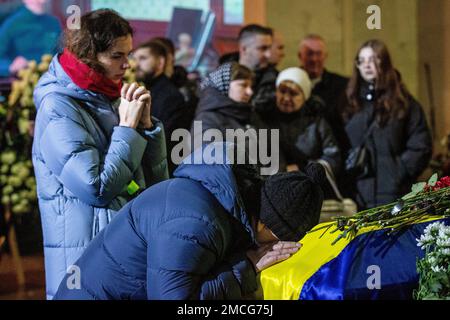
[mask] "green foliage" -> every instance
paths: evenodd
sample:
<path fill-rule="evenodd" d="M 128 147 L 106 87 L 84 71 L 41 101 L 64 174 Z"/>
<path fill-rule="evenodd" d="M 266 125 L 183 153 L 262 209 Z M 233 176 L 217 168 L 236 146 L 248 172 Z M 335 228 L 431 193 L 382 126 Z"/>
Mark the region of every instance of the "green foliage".
<path fill-rule="evenodd" d="M 412 185 L 411 192 L 406 195 L 402 197 L 402 200 L 406 200 L 410 199 L 414 197 L 424 190 L 424 189 L 427 184 L 428 183 L 422 182 Z"/>
<path fill-rule="evenodd" d="M 31 158 L 31 152 L 33 128 L 33 124 L 35 116 L 35 107 L 33 101 L 33 91 L 40 77 L 47 69 L 52 57 L 47 55 L 42 58 L 42 62 L 38 64 L 32 60 L 27 67 L 19 72 L 19 79 L 13 82 L 11 92 L 6 102 L 0 105 L 0 206 L 6 207 L 14 214 L 19 216 L 26 213 L 32 212 L 37 203 L 36 186 Z"/>
<path fill-rule="evenodd" d="M 438 177 L 437 173 L 434 173 L 430 178 L 428 182 L 428 185 L 433 186 L 435 186 L 437 181 L 438 181 Z"/>
<path fill-rule="evenodd" d="M 17 160 L 12 150 L 8 150 L 0 153 L 1 167 L 0 183 L 1 195 L 1 203 L 3 206 L 7 206 L 16 214 L 21 214 L 29 212 L 32 210 L 32 206 L 36 203 L 36 183 L 33 174 L 33 170 L 31 162 L 23 157 L 21 160 Z M 10 161 L 14 159 L 13 163 Z"/>

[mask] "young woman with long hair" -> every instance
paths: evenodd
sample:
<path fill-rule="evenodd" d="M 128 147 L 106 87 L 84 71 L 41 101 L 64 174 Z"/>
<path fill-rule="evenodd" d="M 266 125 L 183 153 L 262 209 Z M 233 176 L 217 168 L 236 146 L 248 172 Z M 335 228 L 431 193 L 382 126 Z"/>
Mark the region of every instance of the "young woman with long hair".
<path fill-rule="evenodd" d="M 424 113 L 420 105 L 407 90 L 401 79 L 400 73 L 394 68 L 388 49 L 382 41 L 374 39 L 363 43 L 356 55 L 353 73 L 348 85 L 346 93 L 348 102 L 344 110 L 344 118 L 346 122 L 346 132 L 352 149 L 365 144 L 370 156 L 367 159 L 367 170 L 365 174 L 354 177 L 356 183 L 346 184 L 355 186 L 354 195 L 361 209 L 373 207 L 394 201 L 410 190 L 411 185 L 425 169 L 430 159 L 432 151 L 432 144 L 431 137 Z"/>

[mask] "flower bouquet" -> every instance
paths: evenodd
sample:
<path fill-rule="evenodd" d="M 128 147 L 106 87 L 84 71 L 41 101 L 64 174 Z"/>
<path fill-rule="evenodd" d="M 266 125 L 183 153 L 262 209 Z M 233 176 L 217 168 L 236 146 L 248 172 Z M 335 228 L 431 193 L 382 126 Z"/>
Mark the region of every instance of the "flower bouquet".
<path fill-rule="evenodd" d="M 418 246 L 425 250 L 425 257 L 417 262 L 417 268 L 419 275 L 419 287 L 414 293 L 414 298 L 420 300 L 441 299 L 450 300 L 450 227 L 441 222 L 437 222 L 428 225 L 423 234 L 418 240 Z"/>
<path fill-rule="evenodd" d="M 450 217 L 450 177 L 447 176 L 442 178 L 438 181 L 438 177 L 435 173 L 427 183 L 423 182 L 413 185 L 411 192 L 400 199 L 396 202 L 363 211 L 353 216 L 339 216 L 333 218 L 334 222 L 322 225 L 311 230 L 310 232 L 314 232 L 325 229 L 322 235 L 328 232 L 337 234 L 333 244 L 343 238 L 353 239 L 362 228 L 376 228 L 389 229 L 388 234 L 401 231 L 415 223 L 417 223 L 428 216 L 443 217 Z"/>

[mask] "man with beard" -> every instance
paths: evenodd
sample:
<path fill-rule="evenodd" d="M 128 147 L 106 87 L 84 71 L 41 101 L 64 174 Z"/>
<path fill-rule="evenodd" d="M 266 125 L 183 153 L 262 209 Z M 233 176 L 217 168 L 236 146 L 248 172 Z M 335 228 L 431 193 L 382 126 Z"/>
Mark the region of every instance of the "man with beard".
<path fill-rule="evenodd" d="M 243 65 L 253 71 L 255 75 L 253 86 L 253 90 L 254 94 L 251 102 L 257 111 L 263 111 L 275 98 L 275 81 L 278 73 L 274 66 L 270 65 L 271 52 L 273 39 L 273 29 L 255 24 L 251 24 L 242 28 L 239 34 L 239 64 Z"/>
<path fill-rule="evenodd" d="M 285 47 L 284 38 L 281 32 L 274 30 L 273 42 L 272 44 L 270 57 L 269 61 L 270 65 L 271 65 L 276 68 L 281 62 L 285 56 Z"/>
<path fill-rule="evenodd" d="M 176 86 L 170 80 L 165 73 L 167 61 L 167 49 L 158 41 L 152 40 L 142 44 L 135 50 L 134 57 L 137 62 L 136 80 L 143 83 L 147 89 L 151 91 L 152 99 L 152 115 L 162 121 L 165 131 L 168 155 L 170 155 L 174 144 L 171 140 L 171 136 L 173 131 L 179 128 L 189 129 L 190 125 L 189 116 L 189 112 L 186 110 L 183 97 Z M 175 165 L 168 156 L 169 170 L 170 176 L 175 169 Z"/>

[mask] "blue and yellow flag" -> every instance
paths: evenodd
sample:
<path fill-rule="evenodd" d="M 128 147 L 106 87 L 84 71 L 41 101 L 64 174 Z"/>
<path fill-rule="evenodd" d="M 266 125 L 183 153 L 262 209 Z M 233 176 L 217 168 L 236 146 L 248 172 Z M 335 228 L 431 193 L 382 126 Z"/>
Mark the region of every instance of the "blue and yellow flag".
<path fill-rule="evenodd" d="M 260 276 L 264 299 L 269 300 L 318 300 L 369 299 L 413 299 L 413 290 L 417 288 L 419 278 L 416 266 L 417 260 L 423 258 L 425 253 L 417 244 L 416 240 L 420 237 L 428 224 L 440 220 L 446 224 L 450 224 L 450 219 L 441 217 L 429 216 L 403 230 L 388 236 L 388 230 L 377 227 L 361 228 L 352 240 L 343 238 L 332 245 L 339 232 L 331 233 L 325 229 L 309 233 L 300 241 L 304 246 L 292 257 L 263 271 Z M 315 228 L 327 225 L 323 224 Z"/>

